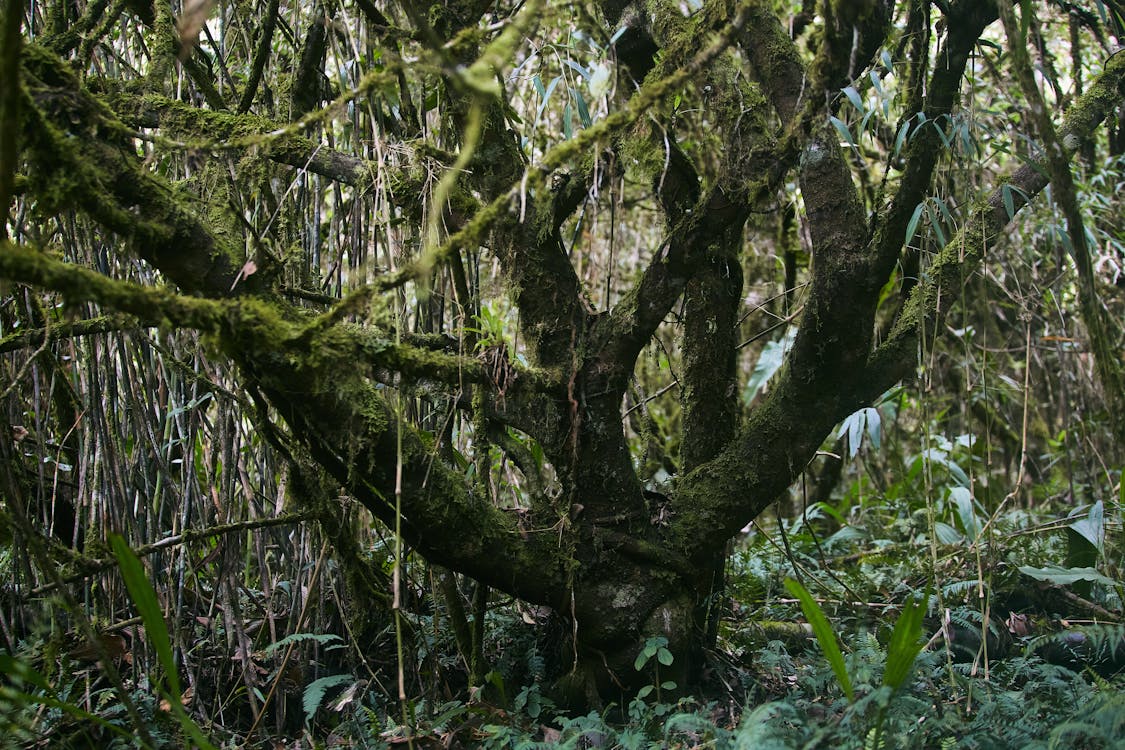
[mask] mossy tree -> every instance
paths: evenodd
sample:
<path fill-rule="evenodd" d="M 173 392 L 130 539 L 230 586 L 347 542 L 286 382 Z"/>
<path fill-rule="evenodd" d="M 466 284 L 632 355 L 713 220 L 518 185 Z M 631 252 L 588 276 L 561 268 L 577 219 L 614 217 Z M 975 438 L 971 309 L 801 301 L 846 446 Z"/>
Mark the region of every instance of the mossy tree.
<path fill-rule="evenodd" d="M 760 0 L 584 2 L 559 10 L 544 2 L 319 3 L 288 18 L 275 1 L 255 16 L 236 6 L 213 12 L 253 33 L 223 51 L 197 37 L 203 18 L 172 18 L 162 5 L 47 2 L 25 17 L 23 3 L 7 0 L 0 94 L 0 195 L 7 218 L 0 276 L 129 317 L 133 324 L 204 332 L 210 355 L 236 363 L 243 388 L 260 406 L 261 430 L 307 475 L 320 470 L 430 562 L 555 613 L 567 638 L 559 685 L 577 702 L 608 698 L 636 685 L 635 656 L 649 637 L 666 637 L 681 685 L 698 669 L 711 632 L 727 542 L 792 485 L 838 422 L 915 372 L 920 339 L 929 335 L 1016 212 L 1058 175 L 1124 101 L 1125 56 L 1111 54 L 1050 135 L 1049 168 L 1032 160 L 983 197 L 956 207 L 958 231 L 915 275 L 901 271 L 919 260 L 907 245 L 956 130 L 964 79 L 986 29 L 996 47 L 1002 2 L 825 2 L 784 15 Z M 746 404 L 739 356 L 745 278 L 775 225 L 756 217 L 796 204 L 811 260 L 792 347 L 764 397 Z M 668 329 L 679 337 L 681 416 L 670 480 L 656 489 L 639 452 L 648 448 L 623 408 L 642 352 Z M 527 61 L 572 22 L 600 55 L 593 99 L 571 94 L 561 116 L 539 82 L 539 108 L 527 105 Z M 874 134 L 864 158 L 880 160 L 883 183 L 875 191 L 856 185 L 857 144 L 843 143 L 844 87 L 877 85 L 893 72 L 901 120 Z M 141 259 L 168 283 L 149 287 L 81 266 L 51 250 L 55 216 L 80 216 L 118 254 Z M 367 222 L 345 251 L 347 275 L 323 257 L 318 224 L 302 227 L 289 185 L 312 176 L 331 186 L 311 200 Z M 604 262 L 599 279 L 579 267 L 576 246 L 597 209 L 640 247 L 631 276 Z M 487 481 L 488 466 L 500 456 L 522 472 L 518 510 Z M 1100 357 L 1099 372 L 1118 425 L 1123 416 L 1120 363 Z M 143 46 L 136 72 L 115 56 L 122 45 Z M 533 129 L 551 117 L 568 138 L 545 139 Z M 63 321 L 51 335 L 84 334 L 81 322 Z M 487 327 L 488 311 L 511 309 L 511 320 Z M 480 268 L 494 263 L 502 282 L 491 289 Z M 388 268 L 375 269 L 368 248 L 383 248 Z M 1094 37 L 1099 16 L 1073 11 Z M 371 131 L 335 142 L 361 119 Z M 1055 12 L 1047 6 L 1023 4 L 1023 14 Z M 1038 112 L 1037 132 L 1052 124 Z"/>

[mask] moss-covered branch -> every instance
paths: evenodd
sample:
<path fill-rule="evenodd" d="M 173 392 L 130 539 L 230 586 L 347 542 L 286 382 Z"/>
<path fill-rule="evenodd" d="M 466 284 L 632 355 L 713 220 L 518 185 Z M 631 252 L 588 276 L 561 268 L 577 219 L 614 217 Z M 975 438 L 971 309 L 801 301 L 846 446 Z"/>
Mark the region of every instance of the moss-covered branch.
<path fill-rule="evenodd" d="M 48 336 L 53 341 L 125 330 L 135 329 L 139 327 L 138 321 L 128 316 L 102 316 L 96 318 L 64 322 L 52 325 L 48 328 L 41 328 L 23 331 L 0 338 L 0 353 L 14 351 L 40 345 Z"/>
<path fill-rule="evenodd" d="M 150 287 L 112 279 L 85 267 L 63 262 L 39 250 L 5 241 L 0 244 L 0 278 L 58 292 L 69 303 L 92 302 L 135 318 L 131 324 L 105 317 L 48 330 L 48 336 L 81 335 L 119 329 L 124 325 L 186 328 L 217 335 L 222 346 L 245 346 L 291 360 L 331 358 L 353 369 L 394 373 L 398 383 L 434 379 L 448 386 L 473 383 L 496 389 L 498 375 L 479 359 L 396 342 L 392 336 L 381 330 L 341 324 L 323 325 L 324 318 L 303 319 L 277 305 L 254 299 L 212 300 L 178 294 L 168 287 Z M 537 391 L 559 392 L 562 387 L 556 375 L 508 362 L 504 373 L 506 392 L 528 396 Z M 0 352 L 43 339 L 43 332 L 28 332 L 0 340 Z"/>
<path fill-rule="evenodd" d="M 395 490 L 401 486 L 402 511 L 401 526 L 405 539 L 429 559 L 534 602 L 558 604 L 565 589 L 567 558 L 551 528 L 558 519 L 534 519 L 541 522 L 538 532 L 521 531 L 516 515 L 499 509 L 475 494 L 472 485 L 461 472 L 448 468 L 435 456 L 435 448 L 418 432 L 405 424 L 371 382 L 346 370 L 333 351 L 320 360 L 309 358 L 284 366 L 274 355 L 267 352 L 242 356 L 244 367 L 318 462 L 381 521 L 396 528 Z"/>
<path fill-rule="evenodd" d="M 53 259 L 43 253 L 6 242 L 0 245 L 0 277 L 56 290 L 70 301 L 91 301 L 147 319 L 160 318 L 165 324 L 211 332 L 221 348 L 245 370 L 250 383 L 266 393 L 298 437 L 341 484 L 363 501 L 375 515 L 393 526 L 393 505 L 388 502 L 401 475 L 405 532 L 413 545 L 434 559 L 536 602 L 554 601 L 562 589 L 565 561 L 552 534 L 532 535 L 525 539 L 512 516 L 475 497 L 462 475 L 443 466 L 420 435 L 402 423 L 366 374 L 379 363 L 408 377 L 439 377 L 455 382 L 477 378 L 488 383 L 490 375 L 481 363 L 451 355 L 404 346 L 337 325 L 327 327 L 289 322 L 272 304 L 253 298 L 219 301 L 178 295 L 170 290 L 112 280 L 88 269 Z M 444 535 L 447 528 L 470 535 L 456 545 Z"/>
<path fill-rule="evenodd" d="M 208 331 L 219 331 L 226 311 L 223 304 L 218 301 L 176 294 L 171 288 L 150 287 L 114 280 L 87 268 L 63 262 L 42 251 L 5 241 L 0 244 L 0 278 L 27 284 L 59 292 L 68 303 L 95 302 L 111 310 L 129 314 L 150 323 Z"/>
<path fill-rule="evenodd" d="M 43 37 L 41 43 L 61 55 L 65 55 L 78 47 L 83 41 L 83 36 L 98 26 L 102 25 L 102 19 L 109 5 L 108 0 L 96 0 L 87 4 L 80 18 L 73 23 L 63 25 L 62 28 L 54 29 Z M 120 14 L 123 9 L 123 3 L 119 2 L 114 5 L 114 17 Z M 19 3 L 13 3 L 11 7 L 19 7 Z"/>
<path fill-rule="evenodd" d="M 395 168 L 336 150 L 296 133 L 284 133 L 282 124 L 264 117 L 248 114 L 238 115 L 195 107 L 187 103 L 153 95 L 141 96 L 125 92 L 115 92 L 105 97 L 121 120 L 136 127 L 158 128 L 169 138 L 193 141 L 206 132 L 209 143 L 220 149 L 225 142 L 245 143 L 259 137 L 263 156 L 279 163 L 310 171 L 336 181 L 366 190 L 379 186 L 385 189 L 391 200 L 409 214 L 420 214 L 421 203 L 418 199 L 425 189 L 425 171 L 419 168 Z M 479 203 L 465 191 L 458 191 L 450 196 L 450 218 L 457 226 L 479 209 Z"/>
<path fill-rule="evenodd" d="M 249 75 L 245 87 L 240 98 L 237 111 L 244 114 L 250 110 L 261 79 L 264 68 L 272 46 L 273 37 L 278 17 L 279 0 L 269 0 L 269 4 L 266 9 Z"/>
<path fill-rule="evenodd" d="M 146 171 L 128 139 L 132 133 L 95 97 L 84 91 L 69 66 L 51 53 L 33 45 L 26 48 L 22 61 L 30 96 L 22 120 L 23 151 L 29 165 L 28 192 L 37 200 L 37 208 L 44 213 L 75 207 L 129 241 L 137 254 L 158 268 L 184 291 L 218 297 L 230 294 L 245 260 L 241 246 L 237 249 L 220 240 L 184 204 L 164 181 Z M 259 273 L 238 286 L 240 291 L 252 291 L 265 277 Z"/>
<path fill-rule="evenodd" d="M 0 76 L 6 81 L 0 89 L 0 239 L 6 239 L 9 208 L 13 197 L 18 156 L 17 143 L 19 130 L 20 88 L 20 54 L 23 42 L 21 31 L 23 16 L 23 5 L 12 0 L 4 4 L 0 20 Z"/>
<path fill-rule="evenodd" d="M 708 122 L 722 142 L 722 160 L 706 184 L 701 177 L 702 169 L 691 162 L 669 133 L 653 128 L 646 143 L 637 136 L 625 152 L 641 160 L 643 167 L 649 170 L 669 227 L 668 235 L 638 280 L 605 319 L 598 334 L 599 356 L 622 391 L 638 355 L 698 271 L 710 267 L 735 270 L 741 263 L 742 228 L 750 212 L 774 195 L 781 180 L 795 162 L 796 151 L 777 148 L 759 90 L 735 74 L 728 58 L 718 58 L 707 73 L 706 84 L 711 89 L 706 102 Z M 678 6 L 671 3 L 656 3 L 652 25 L 654 54 L 657 41 L 664 47 L 660 66 L 652 75 L 682 59 L 692 59 L 690 45 L 705 29 L 718 29 L 725 35 L 746 33 L 746 26 L 753 22 L 755 3 L 737 4 L 709 3 L 694 23 L 686 21 Z M 740 296 L 731 286 L 732 274 L 724 277 L 725 297 Z M 700 347 L 712 343 L 706 324 Z M 698 397 L 711 402 L 709 387 L 698 391 Z M 633 67 L 643 68 L 638 49 L 634 51 Z M 727 24 L 727 9 L 733 14 L 733 21 Z M 691 340 L 700 330 L 684 336 Z"/>

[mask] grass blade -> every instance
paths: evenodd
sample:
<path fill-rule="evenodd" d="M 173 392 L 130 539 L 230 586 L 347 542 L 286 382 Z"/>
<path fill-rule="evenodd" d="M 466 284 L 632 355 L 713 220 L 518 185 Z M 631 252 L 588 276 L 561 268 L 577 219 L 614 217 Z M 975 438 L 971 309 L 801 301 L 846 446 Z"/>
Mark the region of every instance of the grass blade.
<path fill-rule="evenodd" d="M 793 579 L 786 579 L 785 586 L 799 601 L 803 612 L 835 674 L 838 682 L 849 701 L 854 699 L 853 689 L 835 633 L 822 610 L 802 584 Z"/>

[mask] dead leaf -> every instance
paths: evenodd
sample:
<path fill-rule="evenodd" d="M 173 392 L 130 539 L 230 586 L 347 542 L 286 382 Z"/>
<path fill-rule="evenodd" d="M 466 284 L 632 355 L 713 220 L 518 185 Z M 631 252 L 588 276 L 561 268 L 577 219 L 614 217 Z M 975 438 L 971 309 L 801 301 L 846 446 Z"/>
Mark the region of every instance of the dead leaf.
<path fill-rule="evenodd" d="M 215 0 L 186 0 L 183 4 L 183 10 L 177 24 L 178 31 L 181 43 L 180 54 L 180 60 L 186 59 L 198 43 L 198 38 L 215 4 Z"/>
<path fill-rule="evenodd" d="M 231 292 L 242 281 L 247 278 L 258 270 L 258 269 L 255 263 L 252 259 L 247 261 L 240 270 L 231 286 Z"/>
<path fill-rule="evenodd" d="M 1030 635 L 1032 629 L 1032 625 L 1028 615 L 1020 613 L 1011 613 L 1006 623 L 1010 633 L 1018 637 L 1024 637 Z"/>

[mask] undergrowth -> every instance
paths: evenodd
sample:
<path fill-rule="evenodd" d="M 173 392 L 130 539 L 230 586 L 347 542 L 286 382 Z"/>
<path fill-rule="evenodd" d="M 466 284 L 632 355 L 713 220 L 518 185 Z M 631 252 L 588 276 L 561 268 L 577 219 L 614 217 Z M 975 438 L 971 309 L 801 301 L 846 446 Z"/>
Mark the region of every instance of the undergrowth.
<path fill-rule="evenodd" d="M 1066 549 L 1050 539 L 1016 547 L 999 543 L 988 552 L 993 574 L 956 580 L 952 573 L 964 567 L 965 551 L 942 545 L 934 557 L 905 510 L 902 524 L 886 523 L 887 506 L 871 502 L 850 516 L 848 541 L 822 542 L 830 526 L 818 521 L 782 522 L 788 530 L 756 531 L 743 540 L 729 567 L 728 607 L 719 640 L 701 684 L 690 688 L 695 697 L 677 697 L 674 684 L 656 682 L 627 703 L 576 716 L 560 711 L 552 699 L 541 641 L 512 605 L 491 609 L 486 650 L 493 668 L 482 687 L 465 696 L 408 700 L 406 713 L 375 683 L 344 671 L 307 684 L 302 695 L 305 722 L 293 747 L 650 748 L 1125 748 L 1125 691 L 1119 674 L 1125 649 L 1125 626 L 1067 619 L 1066 604 L 1117 605 L 1117 586 L 1098 582 L 1083 597 L 1015 571 L 1020 562 L 1043 563 Z M 3 746 L 135 747 L 128 716 L 104 681 L 94 685 L 95 716 L 84 716 L 73 707 L 90 687 L 90 671 L 74 670 L 64 652 L 47 659 L 44 642 L 28 642 L 26 652 L 6 661 L 0 697 L 0 735 Z M 131 696 L 150 730 L 154 747 L 180 746 L 191 727 L 153 697 L 153 684 L 134 683 Z M 265 737 L 257 739 L 204 726 L 215 746 L 264 746 Z M 309 634 L 270 646 L 270 653 L 295 645 L 333 646 L 337 636 Z M 638 657 L 639 668 L 664 657 L 657 638 Z M 1025 513 L 998 522 L 998 529 L 1031 528 Z M 456 673 L 456 660 L 442 657 L 433 668 Z M 451 645 L 431 638 L 421 647 L 444 653 Z M 815 611 L 805 610 L 789 590 L 804 591 Z M 425 632 L 436 632 L 432 615 L 415 623 Z M 840 658 L 835 670 L 829 644 L 837 644 Z M 49 681 L 32 667 L 52 670 Z M 869 533 L 877 519 L 880 537 Z"/>

